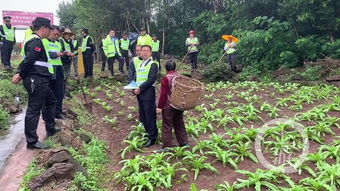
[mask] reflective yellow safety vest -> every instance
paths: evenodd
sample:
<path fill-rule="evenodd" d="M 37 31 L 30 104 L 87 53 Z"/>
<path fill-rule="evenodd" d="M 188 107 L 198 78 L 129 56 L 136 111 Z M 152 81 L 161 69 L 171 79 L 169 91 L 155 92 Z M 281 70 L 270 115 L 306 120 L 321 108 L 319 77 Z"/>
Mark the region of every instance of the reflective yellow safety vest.
<path fill-rule="evenodd" d="M 62 49 L 61 46 L 60 42 L 57 41 L 53 42 L 47 39 L 42 39 L 42 40 L 45 50 L 46 48 L 48 53 L 53 52 L 58 53 L 56 52 L 61 52 Z M 60 57 L 58 57 L 54 59 L 49 59 L 48 62 L 49 63 L 53 65 L 58 66 L 62 65 L 62 63 Z"/>
<path fill-rule="evenodd" d="M 192 40 L 190 37 L 186 39 L 186 44 L 199 44 L 199 41 L 197 37 L 194 37 Z M 199 47 L 195 46 L 190 47 L 189 45 L 188 50 L 190 52 L 198 52 L 198 48 Z"/>
<path fill-rule="evenodd" d="M 26 29 L 24 39 L 22 43 L 22 46 L 20 54 L 21 54 L 22 58 L 24 58 L 24 53 L 25 55 L 24 51 L 24 47 L 25 43 L 30 37 L 33 33 L 32 29 L 29 27 L 30 28 Z"/>
<path fill-rule="evenodd" d="M 136 82 L 139 86 L 140 85 L 149 79 L 148 78 L 148 77 L 152 64 L 155 63 L 158 65 L 157 62 L 156 62 L 151 59 L 150 58 L 145 66 L 141 66 L 143 65 L 143 60 L 141 61 L 136 61 L 135 63 L 136 58 L 134 58 L 134 64 L 136 72 Z M 137 59 L 139 60 L 138 56 Z"/>
<path fill-rule="evenodd" d="M 14 42 L 15 35 L 15 31 L 13 26 L 12 25 L 10 29 L 8 29 L 6 25 L 2 25 L 3 27 L 4 35 L 6 36 L 4 36 L 6 40 L 13 42 Z"/>
<path fill-rule="evenodd" d="M 46 55 L 48 60 L 48 62 L 38 61 L 37 61 L 33 64 L 37 66 L 47 67 L 49 72 L 49 73 L 53 75 L 54 73 L 53 65 L 50 63 L 49 63 L 51 59 L 49 55 L 48 48 L 48 46 L 45 46 L 44 42 L 43 41 L 44 40 L 42 40 Z M 33 34 L 25 41 L 27 42 L 32 39 L 34 38 L 38 38 L 40 39 L 39 35 Z M 24 56 L 26 56 L 25 54 Z"/>
<path fill-rule="evenodd" d="M 91 47 L 87 47 L 87 43 L 89 38 L 91 38 L 93 44 L 94 42 L 94 41 L 92 37 L 88 35 L 84 38 L 83 39 L 81 49 L 82 52 L 84 52 L 88 49 L 91 49 Z"/>
<path fill-rule="evenodd" d="M 137 45 L 143 46 L 144 45 L 148 45 L 152 47 L 152 40 L 151 36 L 150 36 L 147 34 L 143 35 L 145 36 L 139 36 L 137 41 Z"/>
<path fill-rule="evenodd" d="M 71 51 L 71 47 L 69 43 L 66 42 L 64 38 L 60 38 L 64 46 L 65 50 L 66 51 L 70 53 L 73 53 Z M 60 44 L 61 46 L 61 43 Z"/>
<path fill-rule="evenodd" d="M 72 52 L 76 55 L 78 55 L 78 41 L 77 40 L 73 40 L 72 44 L 73 42 L 74 52 Z"/>
<path fill-rule="evenodd" d="M 121 55 L 119 46 L 119 42 L 120 41 L 116 40 L 115 45 L 112 41 L 110 36 L 108 35 L 103 41 L 103 50 L 107 58 L 114 57 L 117 53 L 120 57 Z"/>
<path fill-rule="evenodd" d="M 224 47 L 224 49 L 227 53 L 228 54 L 232 54 L 236 52 L 236 48 L 234 47 L 236 47 L 236 43 L 235 42 L 231 42 L 231 45 L 232 47 L 227 46 L 230 44 L 227 42 L 226 43 Z"/>
<path fill-rule="evenodd" d="M 126 39 L 121 38 L 120 41 L 122 50 L 128 50 L 130 45 L 130 40 L 128 39 L 124 40 Z"/>
<path fill-rule="evenodd" d="M 156 41 L 152 40 L 152 52 L 159 52 L 160 48 L 160 41 L 158 40 Z"/>

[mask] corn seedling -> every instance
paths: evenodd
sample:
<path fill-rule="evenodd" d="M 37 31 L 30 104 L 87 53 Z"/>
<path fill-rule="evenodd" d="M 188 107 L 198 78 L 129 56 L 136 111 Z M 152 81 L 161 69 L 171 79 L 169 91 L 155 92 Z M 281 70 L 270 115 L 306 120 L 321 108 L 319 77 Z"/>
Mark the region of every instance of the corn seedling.
<path fill-rule="evenodd" d="M 124 144 L 128 144 L 128 146 L 123 149 L 121 153 L 121 158 L 124 159 L 125 159 L 126 153 L 131 151 L 134 150 L 139 152 L 143 152 L 144 151 L 140 149 L 140 148 L 145 141 L 146 140 L 139 138 L 141 137 L 134 137 L 133 139 L 129 140 L 124 140 L 123 142 Z"/>
<path fill-rule="evenodd" d="M 214 156 L 218 162 L 219 161 L 222 162 L 223 165 L 230 164 L 234 169 L 238 169 L 237 162 L 231 157 L 235 157 L 236 154 L 232 152 L 226 151 L 222 149 L 216 145 L 211 148 L 212 149 L 211 151 L 207 151 L 206 154 Z"/>
<path fill-rule="evenodd" d="M 267 170 L 257 169 L 256 172 L 252 172 L 244 170 L 236 170 L 235 172 L 242 174 L 248 177 L 247 179 L 237 179 L 239 183 L 234 187 L 238 189 L 245 188 L 250 188 L 250 186 L 254 186 L 256 191 L 261 191 L 263 187 L 265 187 L 271 190 L 278 190 L 277 186 L 276 186 L 270 182 L 275 181 L 276 181 L 276 177 L 273 173 L 272 171 Z"/>
<path fill-rule="evenodd" d="M 200 171 L 204 169 L 210 170 L 211 171 L 215 173 L 217 173 L 217 170 L 209 163 L 205 163 L 205 160 L 208 158 L 204 156 L 202 156 L 198 158 L 198 157 L 194 155 L 190 155 L 183 158 L 184 163 L 191 167 L 192 171 L 194 171 L 194 180 L 196 180 L 198 176 Z"/>
<path fill-rule="evenodd" d="M 236 158 L 235 159 L 235 160 L 238 164 L 239 162 L 244 160 L 244 157 L 246 157 L 253 161 L 253 162 L 257 163 L 259 162 L 254 154 L 251 152 L 252 148 L 250 145 L 251 142 L 244 143 L 239 142 L 241 143 L 237 143 L 230 146 L 231 150 L 234 154 L 235 153 Z"/>
<path fill-rule="evenodd" d="M 215 188 L 217 191 L 234 191 L 236 190 L 235 185 L 235 183 L 234 183 L 231 185 L 226 181 L 225 180 L 223 184 L 216 185 Z"/>
<path fill-rule="evenodd" d="M 105 122 L 109 123 L 113 126 L 115 126 L 117 121 L 117 117 L 115 117 L 111 119 L 106 115 L 105 114 L 104 118 L 102 118 Z"/>

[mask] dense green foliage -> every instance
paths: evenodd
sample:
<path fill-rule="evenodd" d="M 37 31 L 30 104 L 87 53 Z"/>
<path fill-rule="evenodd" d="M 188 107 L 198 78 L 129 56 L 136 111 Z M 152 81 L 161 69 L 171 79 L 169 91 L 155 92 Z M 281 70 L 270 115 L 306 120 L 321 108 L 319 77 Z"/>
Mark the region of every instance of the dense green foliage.
<path fill-rule="evenodd" d="M 320 1 L 310 0 L 214 0 L 158 0 L 152 1 L 140 0 L 134 1 L 128 0 L 107 0 L 103 1 L 93 0 L 75 0 L 71 3 L 60 3 L 58 14 L 61 20 L 61 24 L 77 29 L 84 25 L 89 28 L 91 33 L 98 38 L 112 28 L 116 29 L 120 33 L 124 31 L 136 31 L 143 26 L 160 37 L 165 36 L 165 53 L 178 56 L 184 55 L 186 50 L 184 44 L 187 33 L 190 29 L 196 29 L 201 45 L 200 49 L 199 62 L 205 65 L 218 65 L 215 61 L 222 55 L 224 42 L 220 37 L 224 34 L 232 34 L 240 39 L 238 46 L 238 62 L 247 68 L 246 70 L 253 74 L 269 71 L 284 67 L 292 67 L 301 66 L 305 60 L 313 61 L 326 55 L 335 58 L 340 58 L 340 1 L 334 0 L 324 0 Z M 208 73 L 217 72 L 220 67 L 211 66 Z M 219 78 L 213 80 L 224 79 L 220 75 Z"/>

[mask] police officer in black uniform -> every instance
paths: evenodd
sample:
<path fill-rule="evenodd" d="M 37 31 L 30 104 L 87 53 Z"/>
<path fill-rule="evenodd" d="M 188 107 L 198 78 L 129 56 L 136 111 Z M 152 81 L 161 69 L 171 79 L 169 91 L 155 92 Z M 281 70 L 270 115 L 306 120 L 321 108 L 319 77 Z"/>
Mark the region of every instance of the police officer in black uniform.
<path fill-rule="evenodd" d="M 0 43 L 2 47 L 1 48 L 1 61 L 4 65 L 5 69 L 10 70 L 12 70 L 13 69 L 10 62 L 11 56 L 13 49 L 13 47 L 16 41 L 15 38 L 15 28 L 11 26 L 11 17 L 9 16 L 5 16 L 3 17 L 4 23 L 4 25 L 1 25 L 0 28 Z"/>
<path fill-rule="evenodd" d="M 46 126 L 47 135 L 52 136 L 61 129 L 55 128 L 55 116 L 56 98 L 49 86 L 49 82 L 53 72 L 53 67 L 48 62 L 48 56 L 47 55 L 41 39 L 48 37 L 50 30 L 50 20 L 38 16 L 32 23 L 34 32 L 33 33 L 30 40 L 27 41 L 24 46 L 25 58 L 21 63 L 18 69 L 18 73 L 13 76 L 12 83 L 17 84 L 22 78 L 23 84 L 28 93 L 28 107 L 26 111 L 25 122 L 25 134 L 28 149 L 43 149 L 47 148 L 45 145 L 38 141 L 37 129 L 40 115 L 43 105 L 45 108 L 42 113 L 42 116 Z"/>

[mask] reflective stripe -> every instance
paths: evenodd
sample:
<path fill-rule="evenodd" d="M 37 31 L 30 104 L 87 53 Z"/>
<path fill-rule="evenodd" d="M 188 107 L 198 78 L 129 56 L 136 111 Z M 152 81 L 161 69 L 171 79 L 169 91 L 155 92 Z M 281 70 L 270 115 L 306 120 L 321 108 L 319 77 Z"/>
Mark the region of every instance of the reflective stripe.
<path fill-rule="evenodd" d="M 53 67 L 52 64 L 45 62 L 39 61 L 37 61 L 33 64 L 38 66 L 49 67 L 47 68 Z"/>

